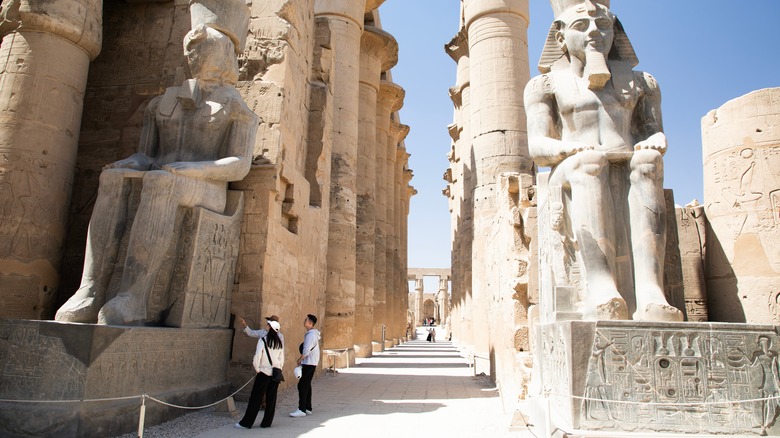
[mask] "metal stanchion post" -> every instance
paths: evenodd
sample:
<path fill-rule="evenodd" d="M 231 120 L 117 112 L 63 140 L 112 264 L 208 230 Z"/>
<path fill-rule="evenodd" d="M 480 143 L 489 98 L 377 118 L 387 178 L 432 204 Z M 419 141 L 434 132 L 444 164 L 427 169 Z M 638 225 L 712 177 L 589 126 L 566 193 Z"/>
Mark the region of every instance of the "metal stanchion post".
<path fill-rule="evenodd" d="M 144 427 L 145 415 L 145 401 L 146 395 L 145 392 L 142 396 L 142 404 L 140 410 L 139 422 L 138 429 L 138 436 L 139 438 L 143 438 Z"/>

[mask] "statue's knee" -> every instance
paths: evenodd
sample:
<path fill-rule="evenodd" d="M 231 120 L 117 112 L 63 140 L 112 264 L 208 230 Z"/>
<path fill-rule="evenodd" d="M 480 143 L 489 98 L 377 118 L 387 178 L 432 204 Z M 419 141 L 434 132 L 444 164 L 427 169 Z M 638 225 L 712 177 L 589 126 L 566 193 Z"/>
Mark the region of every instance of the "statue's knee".
<path fill-rule="evenodd" d="M 661 153 L 655 150 L 641 150 L 635 152 L 631 162 L 631 180 L 634 181 L 642 179 L 650 179 L 655 180 L 663 177 L 663 163 Z"/>
<path fill-rule="evenodd" d="M 173 174 L 166 171 L 158 170 L 148 172 L 144 175 L 143 182 L 143 188 L 144 192 L 157 191 L 168 191 L 173 187 L 175 178 Z"/>
<path fill-rule="evenodd" d="M 608 165 L 608 161 L 604 153 L 593 151 L 584 151 L 575 155 L 574 158 L 578 160 L 575 171 L 586 176 L 599 176 Z"/>
<path fill-rule="evenodd" d="M 111 190 L 112 188 L 119 187 L 123 184 L 124 176 L 124 169 L 105 169 L 100 173 L 99 180 L 99 190 Z"/>

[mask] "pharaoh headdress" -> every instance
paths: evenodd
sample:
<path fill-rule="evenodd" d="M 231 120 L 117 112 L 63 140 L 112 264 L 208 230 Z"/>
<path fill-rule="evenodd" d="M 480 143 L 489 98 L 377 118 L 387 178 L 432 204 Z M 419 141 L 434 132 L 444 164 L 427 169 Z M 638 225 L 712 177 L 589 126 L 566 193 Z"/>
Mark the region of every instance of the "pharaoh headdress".
<path fill-rule="evenodd" d="M 247 4 L 247 0 L 190 0 L 191 29 L 193 29 L 202 24 L 212 28 L 228 36 L 232 41 L 237 55 L 241 54 L 244 49 L 248 32 L 250 16 L 250 10 Z"/>
<path fill-rule="evenodd" d="M 540 73 L 547 73 L 551 71 L 552 65 L 565 56 L 556 39 L 556 33 L 559 31 L 560 19 L 564 12 L 575 6 L 588 2 L 594 5 L 601 5 L 609 10 L 610 4 L 610 0 L 550 0 L 553 11 L 556 18 L 551 26 L 538 66 Z M 638 59 L 622 25 L 616 16 L 614 22 L 614 39 L 613 46 L 609 54 L 609 59 L 621 60 L 631 63 L 632 67 L 638 65 Z"/>

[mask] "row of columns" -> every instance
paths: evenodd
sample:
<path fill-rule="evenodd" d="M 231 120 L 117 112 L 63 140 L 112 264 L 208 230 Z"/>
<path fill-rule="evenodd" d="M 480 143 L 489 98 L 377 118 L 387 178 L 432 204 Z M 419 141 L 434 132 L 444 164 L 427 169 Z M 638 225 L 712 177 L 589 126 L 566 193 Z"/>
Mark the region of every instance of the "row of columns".
<path fill-rule="evenodd" d="M 410 173 L 407 168 L 408 156 L 402 143 L 409 129 L 392 119 L 392 114 L 402 106 L 404 91 L 389 80 L 388 70 L 397 63 L 398 46 L 394 38 L 382 30 L 364 23 L 364 19 L 382 1 L 350 0 L 318 0 L 315 4 L 315 17 L 326 20 L 333 37 L 333 55 L 332 90 L 335 108 L 332 127 L 332 143 L 330 213 L 327 266 L 325 317 L 323 325 L 323 345 L 325 349 L 345 352 L 339 362 L 353 362 L 355 355 L 368 358 L 375 349 L 384 349 L 386 338 L 398 342 L 403 336 L 406 321 L 404 275 L 406 231 L 404 225 L 408 215 Z"/>

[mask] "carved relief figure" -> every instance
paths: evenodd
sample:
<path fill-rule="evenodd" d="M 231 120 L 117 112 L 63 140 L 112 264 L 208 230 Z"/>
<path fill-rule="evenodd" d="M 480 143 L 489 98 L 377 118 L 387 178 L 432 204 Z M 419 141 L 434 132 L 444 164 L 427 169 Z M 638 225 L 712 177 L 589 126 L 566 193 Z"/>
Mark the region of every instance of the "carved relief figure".
<path fill-rule="evenodd" d="M 605 355 L 607 348 L 613 343 L 598 336 L 594 342 L 590 358 L 588 360 L 585 394 L 585 418 L 596 420 L 611 420 L 613 419 L 605 387 L 607 384 L 607 376 L 605 360 Z"/>
<path fill-rule="evenodd" d="M 663 156 L 667 148 L 667 140 L 662 130 L 660 90 L 652 75 L 632 69 L 638 62 L 621 24 L 609 9 L 609 0 L 552 0 L 556 16 L 540 64 L 541 75 L 531 80 L 525 90 L 530 154 L 538 165 L 551 167 L 549 186 L 562 188 L 564 195 L 563 234 L 575 240 L 584 288 L 580 309 L 585 319 L 629 319 L 628 308 L 624 295 L 633 294 L 636 305 L 633 320 L 682 321 L 683 313 L 667 303 L 663 287 L 663 275 L 665 239 L 665 204 L 663 192 Z M 631 260 L 626 275 L 617 265 L 618 257 Z"/>
<path fill-rule="evenodd" d="M 759 350 L 753 353 L 751 364 L 752 367 L 761 373 L 760 385 L 759 388 L 761 397 L 766 398 L 763 402 L 762 417 L 762 422 L 761 426 L 768 427 L 773 424 L 780 408 L 780 368 L 778 368 L 778 354 L 771 349 L 771 340 L 766 336 L 759 336 L 758 339 Z"/>
<path fill-rule="evenodd" d="M 129 324 L 146 322 L 146 311 L 156 274 L 165 260 L 165 253 L 177 226 L 177 210 L 182 207 L 201 207 L 220 214 L 225 210 L 227 183 L 241 179 L 249 172 L 258 118 L 246 105 L 235 88 L 238 75 L 235 41 L 223 33 L 203 24 L 198 24 L 184 37 L 184 51 L 194 79 L 185 81 L 181 86 L 168 88 L 164 95 L 152 100 L 146 110 L 138 154 L 105 166 L 101 174 L 98 195 L 89 227 L 84 269 L 80 289 L 57 311 L 56 320 L 63 321 L 109 324 Z M 141 199 L 130 233 L 125 262 L 117 295 L 106 303 L 106 291 L 117 260 L 121 237 L 127 225 L 127 202 L 133 179 L 142 181 Z"/>

